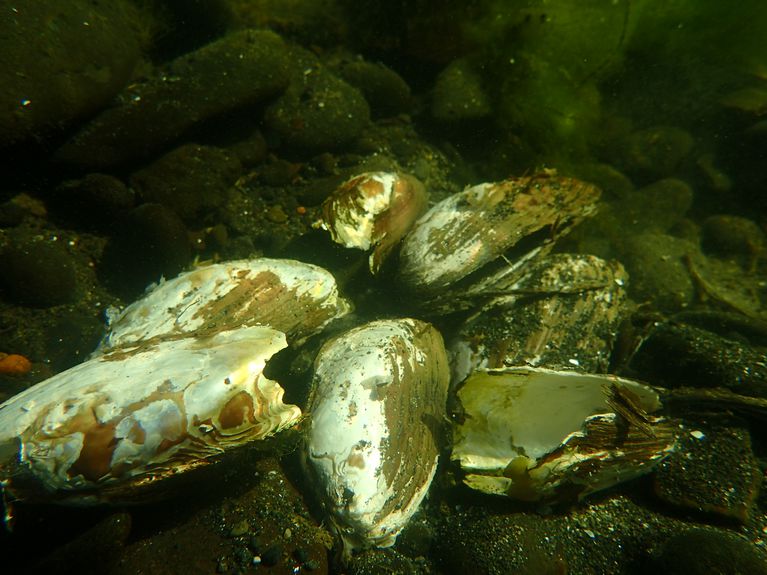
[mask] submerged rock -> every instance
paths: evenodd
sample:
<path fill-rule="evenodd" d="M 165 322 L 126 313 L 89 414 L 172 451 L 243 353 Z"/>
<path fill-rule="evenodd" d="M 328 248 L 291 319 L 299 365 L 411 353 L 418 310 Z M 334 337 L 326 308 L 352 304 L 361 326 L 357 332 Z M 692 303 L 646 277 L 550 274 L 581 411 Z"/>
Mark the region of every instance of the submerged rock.
<path fill-rule="evenodd" d="M 65 3 L 55 0 L 40 0 L 35 2 L 4 6 L 0 27 L 0 148 L 41 138 L 93 113 L 107 104 L 129 79 L 140 54 L 142 24 L 134 3 L 123 0 L 96 2 L 85 0 L 71 0 Z"/>
<path fill-rule="evenodd" d="M 289 88 L 266 109 L 265 122 L 268 130 L 284 147 L 294 151 L 316 153 L 340 148 L 350 143 L 360 135 L 370 121 L 370 109 L 359 90 L 336 76 L 319 62 L 314 55 L 306 51 L 292 47 L 293 71 Z"/>
<path fill-rule="evenodd" d="M 728 428 L 700 430 L 696 427 L 692 427 L 680 438 L 681 448 L 658 466 L 654 481 L 656 494 L 663 500 L 672 505 L 745 523 L 751 516 L 761 482 L 761 474 L 758 463 L 752 451 L 749 433 L 746 429 Z"/>
<path fill-rule="evenodd" d="M 131 184 L 144 201 L 161 204 L 173 210 L 186 222 L 209 221 L 209 213 L 225 203 L 228 191 L 240 172 L 241 166 L 238 160 L 219 148 L 194 144 L 187 144 L 174 149 L 145 168 L 134 173 L 131 178 Z"/>
<path fill-rule="evenodd" d="M 75 267 L 71 257 L 63 247 L 54 242 L 44 241 L 34 241 L 32 242 L 9 246 L 0 252 L 0 261 L 2 261 L 2 272 L 0 276 L 0 291 L 8 300 L 24 305 L 44 308 L 73 301 L 77 294 L 77 279 Z"/>
<path fill-rule="evenodd" d="M 228 35 L 192 53 L 182 56 L 168 64 L 167 69 L 144 82 L 131 85 L 118 96 L 119 104 L 102 112 L 57 151 L 54 157 L 60 162 L 90 169 L 106 169 L 142 159 L 170 144 L 201 123 L 225 112 L 260 103 L 282 91 L 288 83 L 286 48 L 280 37 L 269 31 L 242 30 Z"/>

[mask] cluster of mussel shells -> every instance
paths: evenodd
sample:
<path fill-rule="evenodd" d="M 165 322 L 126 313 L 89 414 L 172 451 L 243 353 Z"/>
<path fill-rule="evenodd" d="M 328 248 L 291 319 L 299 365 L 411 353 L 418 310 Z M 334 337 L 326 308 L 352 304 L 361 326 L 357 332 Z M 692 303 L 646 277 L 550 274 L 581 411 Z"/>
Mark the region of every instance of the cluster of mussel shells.
<path fill-rule="evenodd" d="M 304 462 L 320 501 L 346 549 L 391 545 L 428 492 L 441 455 L 449 451 L 466 485 L 483 492 L 534 501 L 583 496 L 646 472 L 674 448 L 676 425 L 652 414 L 661 407 L 657 392 L 641 383 L 602 374 L 624 303 L 626 275 L 620 264 L 584 255 L 550 253 L 557 239 L 594 211 L 600 194 L 592 184 L 546 172 L 471 187 L 429 207 L 426 189 L 415 177 L 395 172 L 366 172 L 345 182 L 323 203 L 320 225 L 343 246 L 369 251 L 370 270 L 408 302 L 415 317 L 375 318 L 325 340 L 315 358 L 309 399 L 304 409 L 283 402 L 283 386 L 263 373 L 269 359 L 287 346 L 297 348 L 352 310 L 331 273 L 315 265 L 289 260 L 258 258 L 201 266 L 159 285 L 111 319 L 108 333 L 90 359 L 29 389 L 0 406 L 0 477 L 6 498 L 89 503 L 129 500 L 140 488 L 213 461 L 225 451 L 268 438 L 300 423 L 304 430 Z M 436 326 L 446 315 L 455 318 L 445 340 Z"/>

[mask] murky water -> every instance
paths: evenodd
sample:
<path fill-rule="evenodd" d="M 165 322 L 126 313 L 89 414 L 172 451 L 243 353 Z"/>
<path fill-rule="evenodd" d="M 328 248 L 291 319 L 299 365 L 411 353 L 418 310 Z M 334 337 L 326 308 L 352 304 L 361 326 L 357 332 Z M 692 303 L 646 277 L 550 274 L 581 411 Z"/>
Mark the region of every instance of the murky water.
<path fill-rule="evenodd" d="M 725 572 L 764 573 L 767 512 L 760 490 L 765 464 L 763 422 L 767 397 L 767 46 L 767 4 L 631 0 L 513 0 L 354 2 L 342 0 L 68 1 L 5 4 L 0 22 L 0 397 L 0 471 L 11 528 L 0 537 L 4 563 L 14 572 L 131 573 L 659 573 L 696 572 L 701 562 Z M 443 336 L 453 376 L 443 418 L 421 410 L 426 400 L 404 401 L 392 382 L 411 381 L 400 343 L 373 382 L 361 368 L 362 398 L 342 408 L 364 431 L 351 454 L 332 460 L 339 483 L 331 488 L 305 466 L 305 438 L 323 424 L 310 411 L 315 358 L 323 343 L 371 320 L 400 317 L 429 321 Z M 479 472 L 451 452 L 454 442 L 502 398 L 459 399 L 460 378 L 481 357 L 485 367 L 531 367 L 617 374 L 653 387 L 660 403 L 651 408 L 618 385 L 608 386 L 588 422 L 583 414 L 549 446 L 551 431 L 575 416 L 554 391 L 535 400 L 540 413 L 512 411 L 482 442 L 499 457 Z M 206 396 L 208 412 L 151 378 L 171 365 L 161 346 L 192 346 L 194 357 L 178 364 L 168 381 L 205 380 L 219 333 L 254 324 L 288 334 L 285 350 L 258 361 L 303 415 L 301 422 L 267 440 L 232 440 L 217 452 L 200 448 L 208 434 L 236 435 L 259 421 L 259 400 L 232 394 Z M 108 369 L 91 370 L 89 360 L 120 310 L 143 297 L 147 286 L 223 262 L 263 257 L 298 260 L 328 269 L 348 305 L 331 324 L 310 315 L 311 303 L 292 285 L 235 273 L 211 294 L 191 283 L 153 307 L 175 327 L 119 345 Z M 370 171 L 422 184 L 429 199 L 374 190 L 336 192 L 344 181 Z M 405 510 L 395 546 L 377 550 L 351 511 L 360 507 L 382 522 Z M 361 501 L 354 473 L 382 478 L 397 506 Z M 433 441 L 441 453 L 432 479 L 424 454 L 407 437 Z M 181 327 L 209 296 L 205 327 Z M 276 323 L 280 315 L 312 328 L 294 332 Z M 419 278 L 444 277 L 429 266 L 456 266 L 444 283 Z M 422 215 L 435 230 L 406 233 Z M 233 374 L 255 363 L 239 357 L 229 368 Z M 355 342 L 349 341 L 349 382 L 354 376 Z M 103 399 L 121 377 L 127 391 Z M 38 383 L 24 404 L 11 398 Z M 367 251 L 385 245 L 373 268 Z M 142 353 L 147 368 L 125 367 Z M 391 239 L 405 236 L 402 258 Z M 599 188 L 598 202 L 583 191 Z M 400 496 L 421 490 L 427 498 Z"/>

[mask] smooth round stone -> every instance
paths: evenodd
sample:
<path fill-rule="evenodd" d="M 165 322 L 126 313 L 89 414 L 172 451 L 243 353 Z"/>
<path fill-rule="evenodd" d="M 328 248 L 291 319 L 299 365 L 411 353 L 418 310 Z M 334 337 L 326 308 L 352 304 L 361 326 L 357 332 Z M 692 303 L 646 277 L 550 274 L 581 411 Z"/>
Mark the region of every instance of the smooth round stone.
<path fill-rule="evenodd" d="M 2 269 L 0 276 L 0 290 L 8 300 L 18 304 L 43 308 L 71 302 L 77 297 L 77 278 L 74 264 L 69 254 L 58 244 L 45 241 L 31 242 L 8 246 L 0 254 L 0 262 Z"/>
<path fill-rule="evenodd" d="M 721 214 L 708 217 L 702 224 L 702 248 L 708 253 L 719 255 L 741 255 L 756 256 L 759 252 L 763 252 L 767 246 L 767 240 L 764 233 L 754 221 L 740 216 Z"/>
<path fill-rule="evenodd" d="M 317 153 L 343 148 L 358 138 L 370 120 L 370 109 L 360 91 L 329 71 L 313 55 L 294 49 L 293 76 L 289 88 L 267 108 L 264 119 L 268 134 L 284 147 L 297 152 L 312 152 Z M 304 70 L 311 70 L 305 75 Z"/>
<path fill-rule="evenodd" d="M 90 0 L 71 0 L 65 3 L 55 0 L 37 0 L 23 3 L 3 3 L 3 16 L 0 20 L 0 148 L 42 139 L 81 118 L 93 114 L 108 103 L 129 79 L 140 54 L 142 19 L 134 3 L 124 0 L 112 0 L 108 2 L 94 2 Z"/>
<path fill-rule="evenodd" d="M 735 574 L 763 575 L 767 574 L 767 554 L 759 550 L 746 539 L 735 534 L 713 529 L 695 528 L 674 535 L 666 541 L 655 563 L 655 568 L 652 572 L 658 575 L 716 575 Z"/>

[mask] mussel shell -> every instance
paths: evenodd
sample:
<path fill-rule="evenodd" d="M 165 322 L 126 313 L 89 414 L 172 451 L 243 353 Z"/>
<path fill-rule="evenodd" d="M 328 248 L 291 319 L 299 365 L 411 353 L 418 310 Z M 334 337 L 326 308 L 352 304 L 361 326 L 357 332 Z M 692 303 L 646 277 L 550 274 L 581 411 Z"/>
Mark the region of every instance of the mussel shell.
<path fill-rule="evenodd" d="M 201 336 L 143 342 L 102 354 L 42 382 L 17 395 L 0 406 L 0 474 L 6 491 L 16 498 L 63 499 L 77 503 L 130 500 L 141 487 L 202 464 L 225 450 L 265 438 L 296 423 L 302 417 L 299 407 L 282 403 L 284 389 L 261 373 L 269 358 L 287 345 L 284 334 L 262 325 Z"/>
<path fill-rule="evenodd" d="M 201 266 L 158 285 L 139 300 L 129 306 L 110 322 L 110 329 L 96 353 L 157 338 L 173 337 L 183 334 L 194 334 L 198 336 L 254 325 L 268 326 L 285 334 L 289 343 L 294 344 L 319 331 L 330 321 L 347 313 L 351 307 L 339 294 L 335 280 L 329 272 L 318 266 L 285 259 L 256 258 Z"/>
<path fill-rule="evenodd" d="M 307 467 L 319 492 L 319 497 L 347 549 L 375 546 L 389 546 L 416 510 L 426 493 L 436 470 L 439 451 L 441 423 L 445 414 L 449 374 L 446 354 L 440 334 L 429 324 L 412 319 L 374 321 L 351 330 L 327 343 L 316 358 L 312 395 L 309 403 L 310 421 L 306 444 Z"/>
<path fill-rule="evenodd" d="M 634 381 L 607 375 L 599 375 L 525 367 L 474 372 L 456 393 L 461 407 L 460 421 L 454 428 L 452 459 L 458 461 L 464 473 L 464 484 L 489 494 L 505 495 L 524 500 L 553 499 L 584 496 L 647 472 L 674 449 L 678 425 L 648 414 L 660 408 L 659 395 L 649 387 Z"/>
<path fill-rule="evenodd" d="M 364 172 L 344 182 L 323 202 L 321 227 L 329 231 L 333 240 L 346 247 L 364 250 L 373 249 L 369 262 L 371 273 L 376 274 L 395 247 L 426 208 L 428 196 L 422 183 L 411 175 L 395 172 Z"/>
<path fill-rule="evenodd" d="M 503 255 L 500 270 L 493 270 L 509 281 L 514 281 L 530 260 L 547 252 L 555 239 L 568 231 L 586 216 L 594 212 L 600 193 L 596 186 L 571 178 L 561 177 L 546 171 L 537 174 L 494 183 L 479 184 L 447 198 L 434 206 L 419 219 L 402 244 L 397 280 L 403 290 L 423 296 L 427 301 L 440 296 L 451 286 L 464 289 L 478 278 L 456 285 Z"/>
<path fill-rule="evenodd" d="M 496 293 L 489 304 L 466 320 L 450 344 L 453 381 L 457 383 L 478 369 L 525 365 L 582 370 L 586 372 L 606 372 L 612 346 L 626 303 L 627 274 L 619 262 L 608 262 L 594 256 L 570 254 L 553 254 L 534 262 L 520 280 Z"/>

